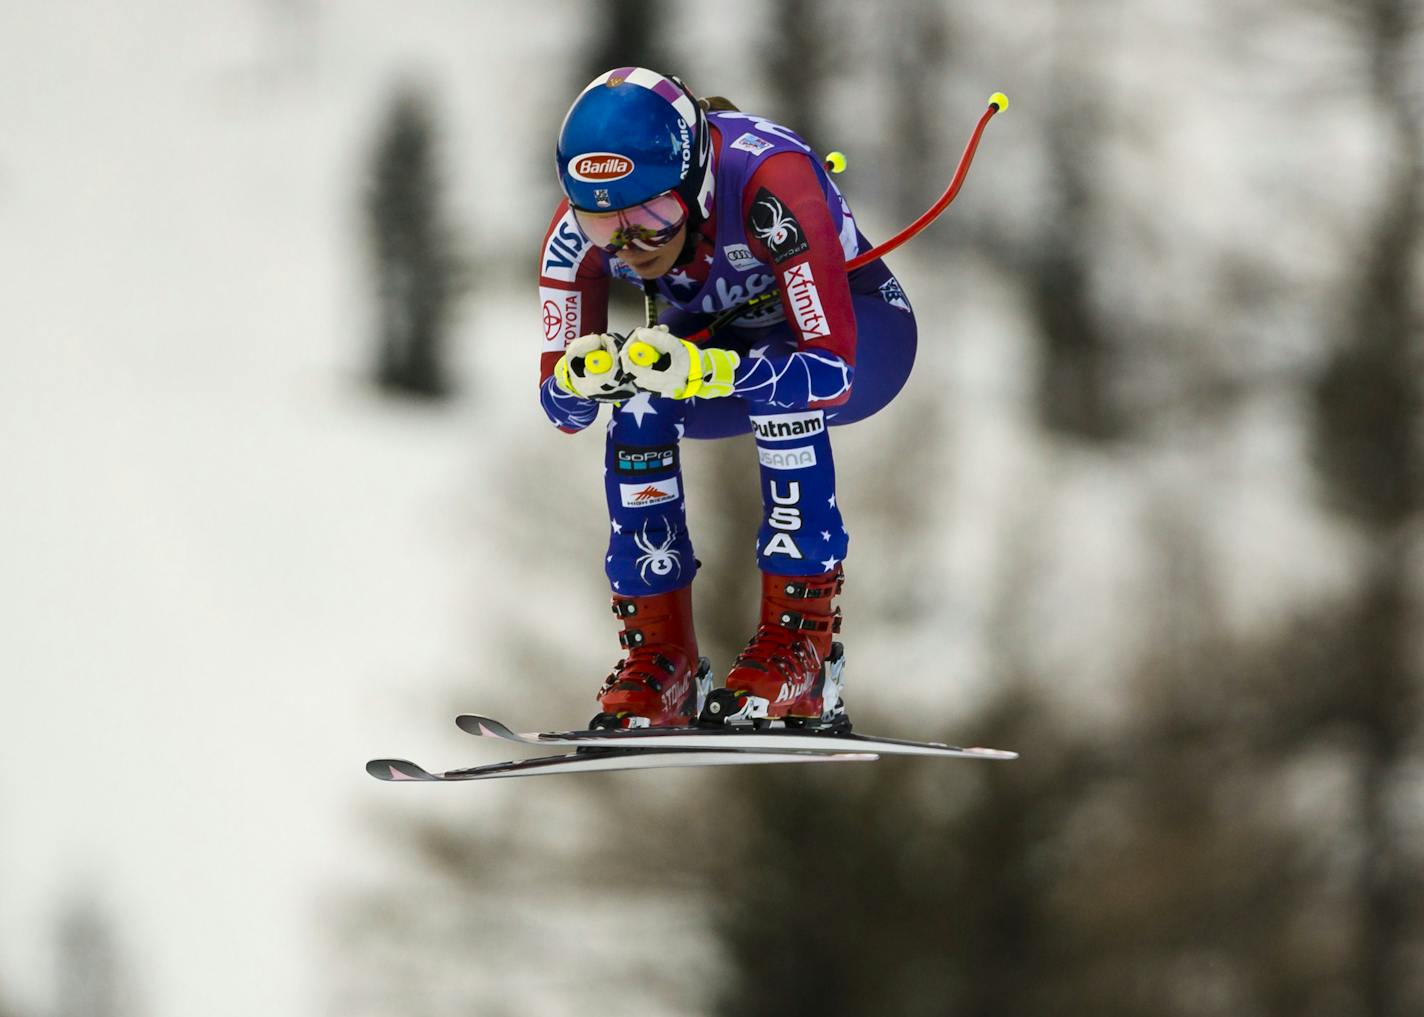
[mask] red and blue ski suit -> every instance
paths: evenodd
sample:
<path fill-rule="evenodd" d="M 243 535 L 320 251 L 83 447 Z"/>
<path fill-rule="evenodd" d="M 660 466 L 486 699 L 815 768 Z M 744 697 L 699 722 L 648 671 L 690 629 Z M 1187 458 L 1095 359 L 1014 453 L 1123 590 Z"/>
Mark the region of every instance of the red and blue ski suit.
<path fill-rule="evenodd" d="M 611 527 L 605 567 L 613 591 L 626 597 L 661 594 L 691 583 L 696 567 L 686 523 L 680 440 L 754 433 L 765 513 L 756 544 L 759 569 L 776 575 L 817 575 L 832 571 L 847 554 L 848 536 L 835 500 L 835 474 L 828 427 L 863 420 L 890 402 L 908 378 L 918 341 L 914 314 L 897 281 L 879 259 L 847 274 L 844 263 L 870 247 L 820 160 L 795 133 L 762 118 L 736 112 L 710 112 L 715 180 L 713 213 L 694 232 L 676 266 L 655 285 L 669 309 L 660 319 L 676 336 L 692 336 L 717 314 L 777 287 L 781 300 L 764 302 L 707 341 L 740 354 L 731 397 L 677 400 L 642 392 L 615 407 L 606 432 L 605 485 Z M 540 385 L 541 404 L 552 422 L 568 433 L 592 424 L 600 404 L 565 392 L 553 379 L 553 369 L 568 342 L 582 335 L 607 331 L 608 282 L 615 277 L 642 288 L 644 283 L 629 267 L 588 242 L 565 202 L 559 206 L 541 249 L 540 291 L 545 328 Z"/>

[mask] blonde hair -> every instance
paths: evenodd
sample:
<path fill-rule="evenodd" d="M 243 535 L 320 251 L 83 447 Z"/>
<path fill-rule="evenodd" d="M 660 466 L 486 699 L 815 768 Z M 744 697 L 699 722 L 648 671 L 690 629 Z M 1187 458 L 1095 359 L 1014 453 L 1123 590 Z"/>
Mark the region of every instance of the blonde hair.
<path fill-rule="evenodd" d="M 723 111 L 740 112 L 739 108 L 727 98 L 720 96 L 707 96 L 697 100 L 698 104 L 704 112 Z"/>

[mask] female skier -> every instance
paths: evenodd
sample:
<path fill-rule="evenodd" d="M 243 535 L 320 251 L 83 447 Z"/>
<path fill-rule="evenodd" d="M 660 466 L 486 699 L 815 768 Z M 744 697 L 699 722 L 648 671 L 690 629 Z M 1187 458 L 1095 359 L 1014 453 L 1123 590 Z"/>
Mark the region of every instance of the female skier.
<path fill-rule="evenodd" d="M 557 172 L 564 193 L 542 247 L 540 285 L 545 327 L 539 399 L 560 430 L 577 433 L 594 421 L 601 401 L 613 403 L 605 454 L 605 488 L 612 530 L 605 563 L 625 656 L 598 691 L 600 711 L 591 727 L 681 726 L 697 720 L 779 719 L 802 726 L 849 726 L 841 701 L 840 609 L 831 606 L 841 587 L 849 537 L 837 507 L 829 426 L 854 423 L 888 404 L 908 378 L 916 348 L 916 319 L 897 281 L 879 259 L 846 274 L 845 262 L 870 247 L 820 160 L 795 133 L 766 119 L 739 112 L 723 99 L 697 100 L 678 79 L 634 66 L 603 73 L 585 88 L 567 113 L 556 144 Z M 697 567 L 686 523 L 679 445 L 682 438 L 717 438 L 750 432 L 756 437 L 764 512 L 756 546 L 763 583 L 759 626 L 715 694 L 708 662 L 698 656 L 690 587 Z M 637 285 L 669 306 L 656 327 L 636 327 L 625 337 L 606 331 L 609 278 Z M 715 317 L 779 289 L 710 337 L 700 333 Z"/>

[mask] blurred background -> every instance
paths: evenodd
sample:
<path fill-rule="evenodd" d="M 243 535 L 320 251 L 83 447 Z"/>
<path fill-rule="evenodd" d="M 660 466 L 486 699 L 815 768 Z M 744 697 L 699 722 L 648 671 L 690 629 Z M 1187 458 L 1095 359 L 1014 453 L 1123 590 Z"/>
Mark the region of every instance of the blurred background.
<path fill-rule="evenodd" d="M 1424 300 L 1424 12 L 1410 0 L 1248 0 L 1232 4 L 1036 0 L 1004 7 L 936 2 L 530 3 L 133 0 L 0 5 L 0 871 L 0 1016 L 23 1017 L 666 1015 L 1348 1015 L 1394 1017 L 1424 1012 Z M 934 201 L 992 90 L 1013 102 L 990 126 L 964 192 L 941 221 L 889 259 L 918 311 L 922 352 L 908 387 L 885 413 L 835 434 L 842 504 L 853 538 L 845 597 L 849 705 L 863 731 L 1020 750 L 1012 765 L 920 762 L 569 777 L 441 788 L 379 785 L 361 770 L 369 756 L 402 755 L 442 769 L 501 758 L 451 725 L 456 711 L 489 712 L 522 729 L 581 724 L 617 651 L 602 571 L 601 433 L 558 434 L 537 408 L 536 250 L 558 196 L 550 152 L 564 109 L 595 72 L 629 62 L 667 70 L 850 157 L 840 183 L 871 240 L 884 239 Z M 703 647 L 723 669 L 755 625 L 757 485 L 749 438 L 685 449 Z"/>

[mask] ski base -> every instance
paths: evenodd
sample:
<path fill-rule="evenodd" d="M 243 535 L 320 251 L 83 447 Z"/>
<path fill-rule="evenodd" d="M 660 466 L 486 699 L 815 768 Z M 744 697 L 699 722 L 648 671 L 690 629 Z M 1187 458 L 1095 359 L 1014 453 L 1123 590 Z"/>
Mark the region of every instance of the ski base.
<path fill-rule="evenodd" d="M 572 753 L 496 763 L 442 772 L 431 772 L 408 760 L 396 759 L 374 759 L 366 764 L 367 773 L 382 781 L 405 782 L 465 781 L 530 776 L 622 770 L 741 765 L 872 761 L 879 757 L 869 752 L 816 753 L 748 750 L 733 748 L 698 749 L 694 748 L 651 749 L 614 747 L 610 748 L 581 748 Z"/>

